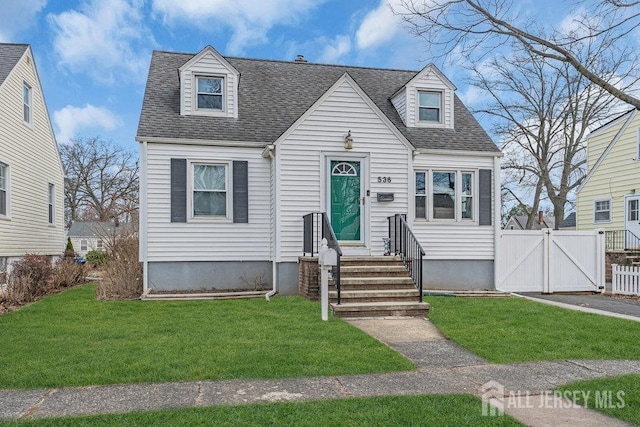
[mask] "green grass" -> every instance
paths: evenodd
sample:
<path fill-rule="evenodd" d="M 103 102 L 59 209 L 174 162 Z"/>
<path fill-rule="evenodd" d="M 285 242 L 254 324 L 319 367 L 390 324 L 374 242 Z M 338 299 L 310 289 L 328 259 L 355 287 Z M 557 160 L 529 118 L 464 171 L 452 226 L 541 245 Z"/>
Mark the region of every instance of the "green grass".
<path fill-rule="evenodd" d="M 640 322 L 631 321 L 564 309 L 519 298 L 472 298 L 450 297 L 429 297 L 424 299 L 431 304 L 429 318 L 442 333 L 465 348 L 492 362 L 499 363 L 569 359 L 640 359 L 637 345 L 640 334 Z"/>
<path fill-rule="evenodd" d="M 358 398 L 310 402 L 283 403 L 195 408 L 112 415 L 105 415 L 75 418 L 61 418 L 9 423 L 6 425 L 27 426 L 132 426 L 181 425 L 252 426 L 385 426 L 400 425 L 423 426 L 519 426 L 520 424 L 508 416 L 492 417 L 482 416 L 481 401 L 476 397 L 468 395 L 433 395 L 421 396 Z"/>
<path fill-rule="evenodd" d="M 640 425 L 640 374 L 634 374 L 615 377 L 582 381 L 565 385 L 556 390 L 570 396 L 576 396 L 579 404 L 585 406 L 585 400 L 582 392 L 587 393 L 586 406 L 608 415 L 636 425 Z"/>
<path fill-rule="evenodd" d="M 0 388 L 28 388 L 130 383 L 248 378 L 274 378 L 372 373 L 416 369 L 410 361 L 366 334 L 337 318 L 322 323 L 319 304 L 296 297 L 277 297 L 268 303 L 263 299 L 209 301 L 150 302 L 134 301 L 96 301 L 94 286 L 88 285 L 69 290 L 0 317 Z"/>

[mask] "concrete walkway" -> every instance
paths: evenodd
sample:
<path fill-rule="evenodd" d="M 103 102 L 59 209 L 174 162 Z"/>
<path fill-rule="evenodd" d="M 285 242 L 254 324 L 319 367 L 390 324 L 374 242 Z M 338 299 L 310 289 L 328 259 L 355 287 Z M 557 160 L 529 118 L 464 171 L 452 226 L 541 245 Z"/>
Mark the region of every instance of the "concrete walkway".
<path fill-rule="evenodd" d="M 501 365 L 491 364 L 445 339 L 427 319 L 409 318 L 385 318 L 381 319 L 349 319 L 350 323 L 377 338 L 406 356 L 418 366 L 418 371 L 381 374 L 271 380 L 240 380 L 80 387 L 36 390 L 0 390 L 0 419 L 19 419 L 153 410 L 157 409 L 269 402 L 312 400 L 361 396 L 432 394 L 456 394 L 463 393 L 494 397 L 494 403 L 504 406 L 504 411 L 528 425 L 537 426 L 555 425 L 572 426 L 606 425 L 620 426 L 625 424 L 596 412 L 557 401 L 549 393 L 554 387 L 579 380 L 640 372 L 640 361 L 585 361 L 573 360 Z M 517 395 L 522 397 L 517 401 L 511 398 Z"/>
<path fill-rule="evenodd" d="M 523 292 L 515 294 L 526 298 L 540 302 L 573 310 L 620 318 L 627 320 L 640 321 L 640 300 L 629 298 L 620 298 L 602 294 L 544 294 L 537 292 Z"/>

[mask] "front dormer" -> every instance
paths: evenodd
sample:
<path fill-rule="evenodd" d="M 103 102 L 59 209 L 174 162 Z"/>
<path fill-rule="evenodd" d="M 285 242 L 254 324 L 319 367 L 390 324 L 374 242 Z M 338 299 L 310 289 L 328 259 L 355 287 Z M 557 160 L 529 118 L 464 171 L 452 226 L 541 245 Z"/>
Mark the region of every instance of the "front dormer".
<path fill-rule="evenodd" d="M 238 118 L 238 90 L 239 72 L 221 55 L 211 46 L 208 46 L 179 68 L 180 82 L 180 115 L 197 115 L 217 117 L 229 117 Z"/>
<path fill-rule="evenodd" d="M 456 88 L 433 64 L 429 64 L 390 98 L 406 127 L 454 128 L 454 95 Z"/>

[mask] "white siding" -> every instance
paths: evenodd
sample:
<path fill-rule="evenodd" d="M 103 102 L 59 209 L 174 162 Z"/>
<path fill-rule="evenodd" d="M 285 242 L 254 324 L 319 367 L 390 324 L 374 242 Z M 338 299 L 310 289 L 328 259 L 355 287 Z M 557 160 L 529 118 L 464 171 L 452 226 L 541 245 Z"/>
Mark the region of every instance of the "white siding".
<path fill-rule="evenodd" d="M 51 128 L 40 84 L 30 50 L 27 49 L 28 63 L 24 55 L 4 82 L 0 90 L 0 161 L 9 164 L 10 184 L 10 219 L 0 219 L 0 256 L 20 257 L 27 253 L 59 255 L 64 251 L 63 173 L 55 140 Z M 23 85 L 25 81 L 32 87 L 32 125 L 26 125 L 23 121 Z M 55 194 L 55 205 L 54 225 L 48 223 L 48 183 L 54 184 Z"/>
<path fill-rule="evenodd" d="M 270 241 L 271 231 L 270 208 L 270 161 L 261 156 L 262 149 L 201 146 L 147 143 L 147 260 L 151 262 L 158 261 L 257 261 L 270 259 Z M 249 222 L 244 224 L 229 221 L 202 220 L 180 223 L 170 222 L 170 158 L 186 158 L 190 161 L 248 161 Z M 230 197 L 233 188 L 228 188 Z"/>
<path fill-rule="evenodd" d="M 494 256 L 494 226 L 477 226 L 477 218 L 479 194 L 477 189 L 478 179 L 478 169 L 493 169 L 494 157 L 461 155 L 433 155 L 421 154 L 414 159 L 413 167 L 415 171 L 440 170 L 452 170 L 475 171 L 475 207 L 476 219 L 473 223 L 464 221 L 458 222 L 430 221 L 423 219 L 416 219 L 413 223 L 412 230 L 425 250 L 427 259 L 447 259 L 458 260 L 462 259 L 477 260 L 492 260 Z M 430 197 L 431 188 L 427 185 L 427 198 Z M 492 187 L 495 177 L 495 171 L 492 171 Z M 415 203 L 412 192 L 411 203 Z M 496 216 L 492 213 L 492 219 Z M 492 199 L 492 209 L 494 204 Z"/>
<path fill-rule="evenodd" d="M 407 89 L 401 91 L 392 98 L 391 101 L 402 120 L 405 125 L 407 125 Z"/>
<path fill-rule="evenodd" d="M 237 80 L 235 74 L 216 58 L 212 52 L 207 52 L 194 63 L 182 72 L 181 77 L 181 94 L 182 98 L 181 109 L 181 115 L 199 114 L 208 115 L 224 115 L 230 117 L 237 117 Z M 223 96 L 224 96 L 225 108 L 224 113 L 218 113 L 198 112 L 194 103 L 195 87 L 195 76 L 217 76 L 224 77 L 225 84 Z"/>
<path fill-rule="evenodd" d="M 407 85 L 407 127 L 423 126 L 454 128 L 454 90 L 448 86 L 448 84 L 441 79 L 438 73 L 429 67 L 428 67 L 420 73 Z M 443 122 L 439 125 L 418 123 L 417 117 L 418 113 L 418 91 L 438 91 L 442 92 L 443 109 Z"/>
<path fill-rule="evenodd" d="M 382 238 L 388 235 L 387 216 L 407 211 L 408 169 L 410 151 L 387 126 L 346 79 L 320 104 L 278 145 L 276 150 L 280 173 L 278 188 L 277 218 L 279 222 L 280 246 L 279 261 L 295 261 L 302 252 L 303 232 L 302 216 L 310 212 L 325 211 L 326 161 L 326 156 L 362 156 L 370 167 L 364 171 L 365 191 L 370 190 L 371 196 L 367 197 L 363 213 L 366 222 L 370 224 L 370 233 L 365 237 L 372 254 L 382 254 L 383 248 Z M 393 192 L 396 200 L 384 203 L 375 201 L 377 192 Z M 353 139 L 353 150 L 344 150 L 343 138 L 350 129 Z M 392 177 L 391 183 L 384 184 L 376 182 L 378 176 Z"/>

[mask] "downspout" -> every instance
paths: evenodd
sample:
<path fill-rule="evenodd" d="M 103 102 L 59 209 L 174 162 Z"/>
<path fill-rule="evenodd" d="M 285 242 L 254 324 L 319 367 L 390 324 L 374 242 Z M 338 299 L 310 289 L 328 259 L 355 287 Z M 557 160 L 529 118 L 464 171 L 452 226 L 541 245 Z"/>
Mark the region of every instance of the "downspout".
<path fill-rule="evenodd" d="M 497 156 L 494 159 L 494 228 L 494 288 L 498 291 L 499 281 L 499 259 L 501 227 L 501 157 Z"/>
<path fill-rule="evenodd" d="M 140 208 L 139 231 L 139 258 L 143 265 L 143 295 L 147 294 L 149 290 L 148 281 L 148 267 L 147 244 L 147 163 L 147 141 L 145 140 L 140 143 L 140 161 L 141 165 L 140 182 Z"/>
<path fill-rule="evenodd" d="M 277 261 L 276 263 L 277 252 L 278 232 L 276 212 L 277 213 L 276 205 L 277 197 L 277 185 L 276 178 L 277 174 L 276 167 L 276 159 L 274 153 L 275 146 L 271 145 L 267 146 L 268 152 L 268 156 L 272 162 L 272 166 L 270 169 L 272 183 L 274 188 L 271 203 L 273 203 L 273 228 L 274 226 L 273 235 L 274 242 L 273 243 L 272 266 L 272 290 L 266 293 L 265 296 L 266 301 L 269 302 L 271 297 L 277 293 Z"/>

